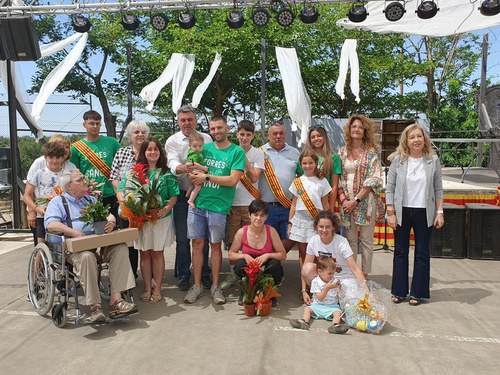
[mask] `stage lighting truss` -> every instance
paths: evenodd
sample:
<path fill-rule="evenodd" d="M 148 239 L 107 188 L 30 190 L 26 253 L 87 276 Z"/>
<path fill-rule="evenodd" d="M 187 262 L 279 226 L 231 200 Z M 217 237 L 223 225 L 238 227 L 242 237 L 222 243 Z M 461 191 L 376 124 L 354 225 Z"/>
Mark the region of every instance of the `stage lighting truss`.
<path fill-rule="evenodd" d="M 268 12 L 265 8 L 257 8 L 257 9 L 253 11 L 251 18 L 253 22 L 256 26 L 261 27 L 265 26 L 269 23 L 270 17 L 269 13 Z"/>
<path fill-rule="evenodd" d="M 439 10 L 439 9 L 435 1 L 425 0 L 421 0 L 421 1 L 416 11 L 418 17 L 422 19 L 429 19 L 435 16 Z"/>
<path fill-rule="evenodd" d="M 196 22 L 196 20 L 194 14 L 187 8 L 179 14 L 178 21 L 179 26 L 183 29 L 189 29 L 195 26 Z"/>
<path fill-rule="evenodd" d="M 362 2 L 358 2 L 353 4 L 348 14 L 348 17 L 351 22 L 356 22 L 354 23 L 362 22 L 366 19 L 368 15 L 367 10 L 365 6 L 365 2 L 364 1 Z"/>
<path fill-rule="evenodd" d="M 127 30 L 132 31 L 138 28 L 140 24 L 140 22 L 137 16 L 133 14 L 129 13 L 125 14 L 122 18 L 121 23 L 124 29 Z"/>
<path fill-rule="evenodd" d="M 166 15 L 162 13 L 156 13 L 150 16 L 150 22 L 152 26 L 155 30 L 162 31 L 166 29 L 168 24 L 168 19 Z"/>
<path fill-rule="evenodd" d="M 307 24 L 311 24 L 317 21 L 319 16 L 319 13 L 316 7 L 311 4 L 308 4 L 308 6 L 305 2 L 304 5 L 301 10 L 300 14 L 300 18 L 302 22 Z"/>
<path fill-rule="evenodd" d="M 500 13 L 500 0 L 483 0 L 479 9 L 481 14 L 487 16 L 491 16 L 496 15 Z"/>
<path fill-rule="evenodd" d="M 80 14 L 79 14 L 72 16 L 72 25 L 75 31 L 80 33 L 84 33 L 89 31 L 91 27 L 91 23 L 90 22 L 87 18 Z"/>
<path fill-rule="evenodd" d="M 295 14 L 293 12 L 290 8 L 286 8 L 282 9 L 277 13 L 276 18 L 277 22 L 280 26 L 285 27 L 291 26 L 295 18 Z"/>
<path fill-rule="evenodd" d="M 394 22 L 400 20 L 403 16 L 406 11 L 404 3 L 406 2 L 402 1 L 393 1 L 388 5 L 386 5 L 384 12 L 387 20 Z M 384 2 L 387 4 L 387 1 Z"/>

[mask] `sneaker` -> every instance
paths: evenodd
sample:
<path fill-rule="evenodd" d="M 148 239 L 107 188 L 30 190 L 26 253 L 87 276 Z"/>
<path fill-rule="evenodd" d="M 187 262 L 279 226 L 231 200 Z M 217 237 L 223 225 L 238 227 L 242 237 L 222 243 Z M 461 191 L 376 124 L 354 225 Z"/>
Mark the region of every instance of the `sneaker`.
<path fill-rule="evenodd" d="M 224 281 L 220 284 L 220 288 L 221 290 L 225 290 L 230 288 L 235 284 L 238 279 L 238 277 L 233 273 L 232 273 L 226 277 Z"/>
<path fill-rule="evenodd" d="M 106 318 L 101 307 L 95 307 L 91 309 L 90 323 L 101 323 L 106 321 Z"/>
<path fill-rule="evenodd" d="M 120 299 L 112 305 L 110 305 L 110 317 L 111 319 L 115 319 L 123 317 L 138 312 L 138 310 L 137 305 L 134 304 L 126 301 L 122 299 Z"/>
<path fill-rule="evenodd" d="M 184 302 L 190 304 L 194 303 L 194 302 L 204 294 L 203 288 L 202 287 L 198 287 L 195 285 L 193 285 L 189 290 L 185 297 L 184 298 Z"/>
<path fill-rule="evenodd" d="M 190 284 L 189 279 L 180 279 L 177 286 L 179 291 L 188 291 L 190 286 Z"/>
<path fill-rule="evenodd" d="M 308 330 L 309 330 L 309 323 L 305 321 L 302 319 L 291 319 L 289 322 L 292 327 L 297 329 Z"/>
<path fill-rule="evenodd" d="M 210 275 L 205 275 L 207 276 L 202 276 L 202 285 L 204 289 L 211 289 L 212 285 L 212 281 Z"/>
<path fill-rule="evenodd" d="M 213 302 L 217 305 L 221 305 L 226 303 L 226 299 L 221 290 L 219 287 L 212 286 L 211 290 L 211 294 L 213 299 Z"/>
<path fill-rule="evenodd" d="M 335 324 L 331 326 L 328 328 L 328 332 L 334 334 L 345 334 L 349 329 L 349 328 L 346 324 L 342 324 L 338 323 L 340 324 Z"/>

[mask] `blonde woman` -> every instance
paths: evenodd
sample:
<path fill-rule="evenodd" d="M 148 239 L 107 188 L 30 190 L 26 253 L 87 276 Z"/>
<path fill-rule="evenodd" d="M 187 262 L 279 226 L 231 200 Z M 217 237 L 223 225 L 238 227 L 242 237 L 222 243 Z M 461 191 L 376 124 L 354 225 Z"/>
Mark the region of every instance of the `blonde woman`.
<path fill-rule="evenodd" d="M 409 305 L 418 306 L 422 301 L 430 298 L 430 241 L 432 225 L 439 229 L 444 225 L 442 176 L 440 163 L 431 146 L 429 138 L 421 125 L 413 124 L 405 128 L 401 135 L 399 145 L 394 153 L 389 156 L 391 163 L 388 174 L 386 190 L 387 216 L 387 224 L 395 230 L 395 249 L 394 253 L 392 285 L 391 289 L 393 303 L 401 303 L 410 292 Z M 409 258 L 409 245 L 411 228 L 414 232 L 415 243 L 413 276 L 410 290 L 408 280 Z"/>
<path fill-rule="evenodd" d="M 341 211 L 342 223 L 345 228 L 345 234 L 355 255 L 357 254 L 358 244 L 358 237 L 360 241 L 360 252 L 362 256 L 362 271 L 366 279 L 371 271 L 373 252 L 373 238 L 375 222 L 383 218 L 384 210 L 380 194 L 382 188 L 381 169 L 381 164 L 378 154 L 378 150 L 374 140 L 374 125 L 370 119 L 362 115 L 353 115 L 348 120 L 344 128 L 344 137 L 346 144 L 338 151 L 342 164 L 342 176 L 338 194 L 341 204 Z"/>

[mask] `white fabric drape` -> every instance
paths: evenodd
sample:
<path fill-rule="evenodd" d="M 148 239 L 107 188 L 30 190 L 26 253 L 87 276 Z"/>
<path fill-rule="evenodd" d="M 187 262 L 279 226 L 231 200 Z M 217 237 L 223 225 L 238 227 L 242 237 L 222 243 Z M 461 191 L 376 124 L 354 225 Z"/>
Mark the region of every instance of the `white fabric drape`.
<path fill-rule="evenodd" d="M 213 78 L 221 62 L 221 54 L 217 53 L 213 62 L 210 69 L 209 73 L 202 83 L 197 87 L 193 95 L 192 102 L 192 106 L 197 109 L 203 95 L 207 89 Z"/>
<path fill-rule="evenodd" d="M 406 0 L 405 5 L 406 12 L 400 20 L 393 22 L 386 20 L 384 11 L 386 2 L 382 1 L 370 1 L 366 6 L 369 14 L 366 20 L 360 23 L 351 22 L 347 18 L 337 21 L 337 25 L 349 29 L 359 29 L 383 34 L 388 33 L 402 33 L 410 35 L 443 36 L 453 35 L 478 30 L 486 29 L 495 26 L 500 25 L 500 16 L 483 16 L 478 10 L 483 0 L 440 0 L 436 2 L 439 8 L 437 15 L 430 19 L 420 19 L 415 12 L 421 0 Z"/>
<path fill-rule="evenodd" d="M 355 95 L 357 104 L 360 102 L 359 91 L 359 65 L 358 56 L 356 51 L 357 45 L 357 40 L 351 39 L 346 39 L 342 47 L 339 68 L 339 76 L 335 88 L 338 95 L 343 99 L 345 98 L 344 91 L 348 68 L 349 64 L 351 69 L 350 81 L 351 91 Z"/>
<path fill-rule="evenodd" d="M 40 45 L 41 56 L 42 58 L 50 55 L 60 51 L 61 50 L 67 47 L 75 41 L 79 39 L 84 34 L 80 33 L 74 33 L 74 34 L 65 39 L 60 41 L 54 42 L 44 45 Z"/>
<path fill-rule="evenodd" d="M 172 109 L 175 114 L 182 103 L 182 99 L 190 79 L 194 70 L 195 59 L 195 55 L 185 55 L 177 53 L 173 53 L 168 64 L 159 77 L 154 81 L 144 87 L 141 91 L 140 95 L 142 99 L 148 102 L 146 110 L 150 111 L 153 109 L 154 103 L 163 87 L 172 81 Z"/>
<path fill-rule="evenodd" d="M 88 34 L 83 32 L 78 42 L 68 55 L 51 71 L 44 81 L 36 98 L 33 104 L 31 115 L 37 120 L 39 120 L 44 107 L 50 95 L 54 92 L 57 87 L 80 58 L 84 48 L 85 48 L 88 38 Z M 54 47 L 49 49 L 55 49 Z"/>
<path fill-rule="evenodd" d="M 297 127 L 301 130 L 300 135 L 300 139 L 298 143 L 299 147 L 306 142 L 309 128 L 311 123 L 311 102 L 301 77 L 300 68 L 295 48 L 289 48 L 275 47 L 278 65 L 282 78 L 286 101 L 287 105 L 288 113 L 292 121 L 292 130 L 296 131 Z"/>

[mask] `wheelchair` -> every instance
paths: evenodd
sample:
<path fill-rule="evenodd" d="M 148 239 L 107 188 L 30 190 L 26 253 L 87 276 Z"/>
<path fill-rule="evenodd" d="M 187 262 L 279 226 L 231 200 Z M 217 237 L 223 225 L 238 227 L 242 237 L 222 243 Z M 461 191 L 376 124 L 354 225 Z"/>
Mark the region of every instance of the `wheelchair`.
<path fill-rule="evenodd" d="M 34 249 L 29 260 L 27 284 L 29 301 L 40 316 L 45 316 L 50 312 L 54 325 L 61 328 L 66 325 L 68 317 L 69 298 L 74 298 L 75 326 L 89 324 L 82 317 L 78 297 L 79 282 L 71 264 L 66 260 L 65 245 L 65 239 L 62 234 L 46 233 L 46 243 L 39 243 Z M 99 284 L 100 293 L 103 300 L 110 300 L 111 290 L 108 273 L 108 267 L 107 263 L 101 263 Z M 126 301 L 134 303 L 132 291 L 130 290 L 123 293 L 123 297 Z"/>

